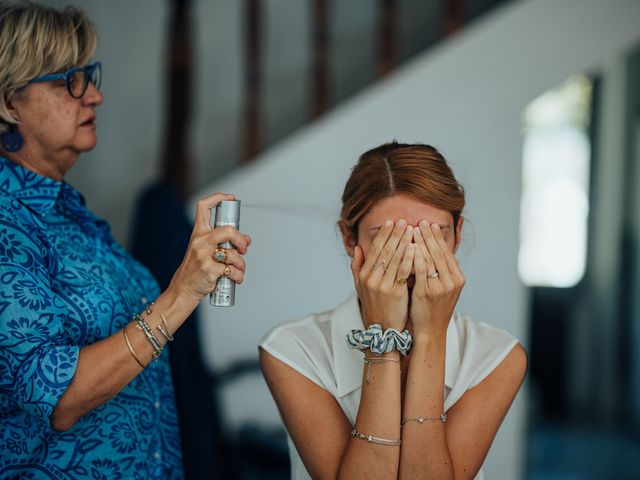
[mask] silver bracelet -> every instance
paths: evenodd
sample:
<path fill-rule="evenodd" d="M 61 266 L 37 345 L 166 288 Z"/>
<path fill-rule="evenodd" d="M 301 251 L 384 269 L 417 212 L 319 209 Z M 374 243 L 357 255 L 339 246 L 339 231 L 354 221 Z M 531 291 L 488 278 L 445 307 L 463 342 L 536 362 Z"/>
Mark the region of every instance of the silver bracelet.
<path fill-rule="evenodd" d="M 160 312 L 160 316 L 165 328 L 163 329 L 161 325 L 157 325 L 157 327 L 156 327 L 160 332 L 167 340 L 169 342 L 173 341 L 174 339 L 173 335 L 169 333 L 170 329 L 169 331 L 168 323 L 164 314 Z"/>
<path fill-rule="evenodd" d="M 447 417 L 446 413 L 442 413 L 439 417 L 422 417 L 403 419 L 401 422 L 401 427 L 403 427 L 406 423 L 415 421 L 420 424 L 425 423 L 431 422 L 435 422 L 446 423 Z"/>
<path fill-rule="evenodd" d="M 359 432 L 354 428 L 351 432 L 351 436 L 357 438 L 368 441 L 368 442 L 388 446 L 401 446 L 401 440 L 396 440 L 386 439 L 378 437 L 371 435 L 369 435 Z"/>
<path fill-rule="evenodd" d="M 154 350 L 152 356 L 154 360 L 158 359 L 163 350 L 163 346 L 159 343 L 153 332 L 147 323 L 140 315 L 136 313 L 133 317 L 137 324 L 137 329 L 143 331 L 148 340 L 152 346 Z"/>

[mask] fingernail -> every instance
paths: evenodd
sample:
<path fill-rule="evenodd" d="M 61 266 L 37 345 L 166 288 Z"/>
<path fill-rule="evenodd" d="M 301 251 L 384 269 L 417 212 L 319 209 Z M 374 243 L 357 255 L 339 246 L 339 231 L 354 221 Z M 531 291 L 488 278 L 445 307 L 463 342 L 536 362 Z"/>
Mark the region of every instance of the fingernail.
<path fill-rule="evenodd" d="M 432 225 L 432 229 L 435 231 L 439 231 L 440 229 L 440 228 L 439 224 L 435 223 L 433 224 Z"/>
<path fill-rule="evenodd" d="M 394 223 L 390 220 L 386 220 L 384 224 L 385 227 L 391 227 L 393 224 Z"/>
<path fill-rule="evenodd" d="M 406 221 L 403 219 L 399 219 L 397 223 L 400 228 L 404 228 L 406 225 Z"/>
<path fill-rule="evenodd" d="M 429 225 L 427 221 L 425 220 L 424 220 L 420 222 L 419 225 L 422 230 L 423 231 L 427 229 L 428 229 Z"/>
<path fill-rule="evenodd" d="M 407 232 L 408 234 L 412 234 L 413 232 L 413 226 L 409 225 L 408 227 L 407 225 Z"/>

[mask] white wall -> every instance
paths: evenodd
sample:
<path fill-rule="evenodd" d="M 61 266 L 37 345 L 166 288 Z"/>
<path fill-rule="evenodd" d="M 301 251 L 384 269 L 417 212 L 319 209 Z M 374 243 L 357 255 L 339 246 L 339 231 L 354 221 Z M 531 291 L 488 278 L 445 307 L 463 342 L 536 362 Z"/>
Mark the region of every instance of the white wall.
<path fill-rule="evenodd" d="M 204 338 L 209 363 L 217 369 L 238 358 L 254 355 L 262 334 L 276 323 L 333 307 L 352 291 L 346 257 L 340 246 L 334 223 L 338 216 L 340 194 L 352 165 L 362 151 L 391 139 L 432 143 L 446 155 L 468 192 L 468 245 L 461 258 L 468 281 L 458 310 L 515 333 L 526 345 L 527 335 L 525 292 L 517 275 L 521 148 L 520 117 L 525 104 L 574 73 L 595 71 L 640 38 L 640 3 L 635 0 L 530 0 L 511 3 L 420 58 L 389 79 L 374 86 L 318 122 L 265 153 L 256 163 L 202 190 L 201 195 L 217 190 L 236 193 L 246 204 L 262 204 L 262 209 L 246 207 L 242 213 L 242 227 L 255 238 L 248 260 L 247 282 L 237 289 L 237 305 L 230 309 L 215 309 L 202 305 Z M 522 478 L 526 405 L 522 394 L 503 425 L 485 466 L 488 479 Z M 225 392 L 230 424 L 252 418 L 277 422 L 277 413 L 262 382 L 250 379 Z"/>

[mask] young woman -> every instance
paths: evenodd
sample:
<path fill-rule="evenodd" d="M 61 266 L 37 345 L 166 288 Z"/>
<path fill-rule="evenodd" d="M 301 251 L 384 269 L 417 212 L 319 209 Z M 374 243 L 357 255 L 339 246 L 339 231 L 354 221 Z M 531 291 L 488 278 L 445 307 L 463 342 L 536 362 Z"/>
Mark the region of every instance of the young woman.
<path fill-rule="evenodd" d="M 463 223 L 464 192 L 441 154 L 431 146 L 390 143 L 363 153 L 344 189 L 340 226 L 345 246 L 351 258 L 356 294 L 334 310 L 277 327 L 264 338 L 260 352 L 263 372 L 283 418 L 291 440 L 292 479 L 319 478 L 483 479 L 481 466 L 498 429 L 524 378 L 527 362 L 523 347 L 509 333 L 453 313 L 465 279 L 454 255 L 460 243 Z"/>

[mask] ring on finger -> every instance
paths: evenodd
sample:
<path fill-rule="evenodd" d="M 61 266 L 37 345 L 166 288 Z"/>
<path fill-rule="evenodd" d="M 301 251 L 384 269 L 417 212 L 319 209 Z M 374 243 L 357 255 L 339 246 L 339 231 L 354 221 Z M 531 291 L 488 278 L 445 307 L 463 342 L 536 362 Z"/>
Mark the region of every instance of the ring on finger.
<path fill-rule="evenodd" d="M 224 262 L 227 258 L 227 249 L 226 249 L 222 247 L 217 247 L 214 252 L 213 251 L 212 258 L 217 262 Z"/>
<path fill-rule="evenodd" d="M 405 285 L 407 282 L 407 278 L 401 277 L 397 279 L 397 283 L 401 285 Z"/>
<path fill-rule="evenodd" d="M 229 265 L 226 265 L 222 273 L 222 276 L 225 277 L 229 277 L 229 276 L 231 273 L 231 269 Z"/>
<path fill-rule="evenodd" d="M 439 277 L 439 273 L 436 269 L 436 271 L 432 273 L 427 276 L 429 279 L 433 279 Z"/>

